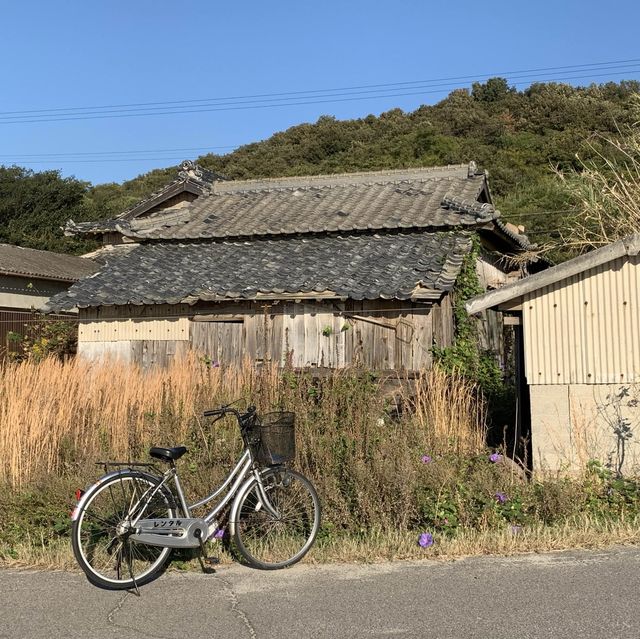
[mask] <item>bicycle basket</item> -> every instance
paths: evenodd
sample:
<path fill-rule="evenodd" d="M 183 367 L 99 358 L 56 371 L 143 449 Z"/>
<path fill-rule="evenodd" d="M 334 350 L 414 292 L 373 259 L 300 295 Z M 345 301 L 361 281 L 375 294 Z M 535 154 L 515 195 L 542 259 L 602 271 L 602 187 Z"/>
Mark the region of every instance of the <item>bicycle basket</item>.
<path fill-rule="evenodd" d="M 295 458 L 295 414 L 291 412 L 275 412 L 263 415 L 256 426 L 259 436 L 253 448 L 254 457 L 260 465 L 274 465 L 281 464 L 291 461 Z"/>

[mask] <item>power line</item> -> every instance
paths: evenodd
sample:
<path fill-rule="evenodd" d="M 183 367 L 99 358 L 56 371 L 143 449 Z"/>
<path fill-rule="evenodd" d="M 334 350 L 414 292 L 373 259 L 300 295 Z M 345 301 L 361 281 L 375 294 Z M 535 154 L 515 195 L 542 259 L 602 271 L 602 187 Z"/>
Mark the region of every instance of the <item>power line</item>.
<path fill-rule="evenodd" d="M 151 157 L 117 158 L 87 159 L 79 159 L 75 160 L 71 159 L 61 160 L 32 160 L 24 159 L 19 161 L 29 164 L 66 164 L 89 163 L 120 162 L 131 162 L 154 161 L 180 161 L 185 159 L 184 155 L 179 156 Z"/>
<path fill-rule="evenodd" d="M 640 62 L 640 58 L 633 59 L 549 67 L 545 67 L 513 71 L 504 71 L 463 76 L 455 76 L 423 80 L 418 80 L 390 83 L 362 85 L 275 93 L 255 94 L 214 98 L 206 98 L 183 100 L 147 102 L 78 107 L 70 107 L 0 112 L 0 116 L 9 115 L 19 115 L 41 113 L 47 114 L 57 112 L 90 110 L 167 105 L 192 104 L 204 102 L 266 98 L 275 98 L 289 96 L 298 96 L 308 94 L 316 94 L 337 91 L 351 91 L 361 89 L 383 89 L 387 87 L 396 87 L 420 84 L 432 84 L 436 82 L 448 82 L 460 80 L 471 80 L 483 77 L 509 76 L 546 71 L 553 71 L 584 70 L 592 67 L 596 68 L 611 65 L 619 66 L 626 65 L 634 66 Z"/>
<path fill-rule="evenodd" d="M 466 88 L 465 84 L 451 84 L 441 89 L 402 92 L 363 96 L 355 94 L 329 94 L 321 97 L 329 99 L 310 99 L 297 102 L 290 101 L 277 103 L 260 101 L 237 103 L 221 103 L 215 106 L 204 106 L 200 108 L 166 110 L 130 110 L 91 112 L 81 115 L 66 117 L 70 114 L 51 117 L 41 117 L 26 119 L 16 119 L 0 118 L 0 124 L 40 123 L 85 120 L 110 119 L 117 119 L 135 117 L 147 117 L 157 115 L 170 115 L 247 110 L 335 103 L 378 99 L 447 93 L 455 89 Z M 610 77 L 616 75 L 626 75 L 629 71 L 603 74 L 593 74 L 573 76 L 566 76 L 559 78 L 538 78 L 537 82 L 545 82 L 561 80 L 571 80 L 600 77 Z M 512 86 L 522 86 L 532 84 L 528 82 L 515 82 Z M 639 68 L 632 72 L 640 72 Z"/>
<path fill-rule="evenodd" d="M 129 154 L 144 153 L 171 153 L 181 151 L 192 151 L 222 149 L 234 148 L 238 145 L 225 145 L 223 146 L 216 146 L 194 147 L 183 148 L 163 149 L 132 150 L 116 151 L 73 152 L 49 153 L 40 154 L 36 153 L 28 154 L 0 154 L 0 158 L 4 157 L 21 158 L 44 157 L 91 156 Z"/>
<path fill-rule="evenodd" d="M 434 81 L 421 82 L 417 81 L 390 85 L 376 85 L 381 87 L 388 86 L 390 88 L 382 88 L 365 90 L 341 89 L 335 89 L 338 93 L 323 90 L 304 92 L 295 92 L 292 97 L 254 98 L 214 98 L 188 101 L 184 102 L 191 104 L 201 102 L 201 107 L 214 106 L 231 106 L 250 105 L 258 103 L 265 106 L 269 103 L 287 103 L 295 99 L 310 99 L 349 96 L 379 94 L 371 97 L 385 97 L 390 91 L 396 91 L 400 88 L 405 89 L 448 87 L 454 86 L 449 82 L 439 84 Z M 111 107 L 81 107 L 66 109 L 55 109 L 32 117 L 39 118 L 51 115 L 56 111 L 62 111 L 55 118 L 67 115 L 78 115 L 87 116 L 91 115 L 121 113 L 126 114 L 140 112 L 151 114 L 165 111 L 168 107 L 181 109 L 182 100 L 177 102 L 156 103 L 164 106 L 142 106 L 138 108 L 134 105 L 115 105 Z M 625 71 L 638 71 L 638 63 L 618 65 L 604 66 L 592 69 L 599 71 L 625 69 Z M 17 115 L 9 115 L 7 111 L 5 114 L 0 113 L 1 119 L 7 121 L 16 120 L 21 121 L 27 112 Z M 510 76 L 514 79 L 536 78 L 538 74 L 521 73 Z M 557 72 L 550 74 L 564 76 L 568 73 L 573 73 L 577 70 Z M 86 111 L 79 114 L 72 114 L 71 111 Z M 568 78 L 547 78 L 551 80 Z M 595 77 L 590 75 L 581 77 Z M 586 68 L 578 71 L 586 71 Z M 600 76 L 609 74 L 599 74 Z"/>
<path fill-rule="evenodd" d="M 194 108 L 174 107 L 163 106 L 140 109 L 117 107 L 111 110 L 103 110 L 108 107 L 87 107 L 69 108 L 57 114 L 52 111 L 40 111 L 41 115 L 28 116 L 26 111 L 19 115 L 0 114 L 0 124 L 10 124 L 67 121 L 105 119 L 132 117 L 146 117 L 154 115 L 168 115 L 270 108 L 286 106 L 296 106 L 408 96 L 444 93 L 456 88 L 462 88 L 466 85 L 454 84 L 440 85 L 422 83 L 423 90 L 389 93 L 400 87 L 365 91 L 348 91 L 313 96 L 309 94 L 321 92 L 299 92 L 300 96 L 291 98 L 257 99 L 248 99 L 241 102 L 237 101 L 222 102 L 223 98 L 194 101 L 195 102 L 210 102 Z M 605 67 L 605 63 L 598 63 L 600 67 L 593 67 L 594 72 L 606 69 L 625 69 L 606 73 L 590 73 L 586 75 L 565 75 L 570 71 L 564 71 L 562 77 L 552 78 L 535 78 L 536 82 L 559 81 L 612 76 L 640 72 L 638 63 Z M 516 86 L 531 84 L 530 80 L 512 83 Z M 520 79 L 533 76 L 521 74 L 511 77 Z M 403 88 L 412 89 L 421 88 L 416 86 L 406 86 L 411 83 L 404 83 Z M 84 113 L 70 113 L 75 110 L 84 110 Z M 444 86 L 445 88 L 433 89 L 434 86 Z M 583 68 L 575 71 L 585 71 L 589 69 Z"/>

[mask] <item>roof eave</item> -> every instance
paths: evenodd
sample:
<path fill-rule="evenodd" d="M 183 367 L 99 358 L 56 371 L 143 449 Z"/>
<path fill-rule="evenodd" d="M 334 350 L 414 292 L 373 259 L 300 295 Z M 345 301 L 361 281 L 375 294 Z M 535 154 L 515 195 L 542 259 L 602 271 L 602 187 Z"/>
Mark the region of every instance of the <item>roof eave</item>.
<path fill-rule="evenodd" d="M 466 302 L 465 307 L 469 314 L 476 314 L 558 282 L 626 255 L 632 256 L 640 253 L 640 234 L 634 234 L 605 246 L 543 271 L 527 277 L 506 286 L 472 298 Z"/>
<path fill-rule="evenodd" d="M 72 278 L 68 277 L 47 275 L 43 274 L 8 270 L 4 269 L 0 269 L 0 275 L 38 279 L 50 281 L 57 281 L 67 283 L 74 283 L 79 281 L 85 277 L 88 277 L 90 274 Z"/>
<path fill-rule="evenodd" d="M 126 211 L 113 218 L 115 220 L 128 220 L 136 217 L 146 212 L 170 198 L 184 192 L 188 192 L 197 195 L 201 195 L 205 188 L 189 180 L 185 180 L 167 186 L 161 191 L 149 197 L 148 199 L 138 203 Z"/>

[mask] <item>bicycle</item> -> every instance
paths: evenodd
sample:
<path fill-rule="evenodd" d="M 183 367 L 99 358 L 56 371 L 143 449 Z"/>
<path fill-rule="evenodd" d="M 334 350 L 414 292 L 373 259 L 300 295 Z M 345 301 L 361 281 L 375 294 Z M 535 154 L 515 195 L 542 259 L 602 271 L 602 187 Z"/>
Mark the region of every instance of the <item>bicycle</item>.
<path fill-rule="evenodd" d="M 204 413 L 205 417 L 217 417 L 216 421 L 233 414 L 238 422 L 244 445 L 243 453 L 222 484 L 209 495 L 189 505 L 181 484 L 175 462 L 188 452 L 184 446 L 170 448 L 152 447 L 149 452 L 151 457 L 169 465 L 168 469 L 160 475 L 154 463 L 98 462 L 106 468 L 114 467 L 83 493 L 78 494 L 79 500 L 72 514 L 72 546 L 75 557 L 90 582 L 99 587 L 115 590 L 135 588 L 150 582 L 162 573 L 174 548 L 200 549 L 200 561 L 204 571 L 205 542 L 221 532 L 219 517 L 229 503 L 228 518 L 229 537 L 240 556 L 249 566 L 267 570 L 285 568 L 299 561 L 313 545 L 320 525 L 321 507 L 315 488 L 307 478 L 286 466 L 295 457 L 294 413 L 271 413 L 260 418 L 252 406 L 244 414 L 228 405 Z M 192 517 L 192 511 L 213 502 L 211 509 L 204 517 Z"/>

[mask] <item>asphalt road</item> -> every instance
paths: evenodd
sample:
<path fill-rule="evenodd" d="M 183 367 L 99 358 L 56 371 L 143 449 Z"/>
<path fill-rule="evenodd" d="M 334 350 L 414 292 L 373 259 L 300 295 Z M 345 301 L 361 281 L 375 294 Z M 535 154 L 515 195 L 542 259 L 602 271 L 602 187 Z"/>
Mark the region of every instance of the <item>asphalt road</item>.
<path fill-rule="evenodd" d="M 369 565 L 298 566 L 285 571 L 261 572 L 238 566 L 221 567 L 213 575 L 169 573 L 141 589 L 141 595 L 103 591 L 93 587 L 78 573 L 0 570 L 0 638 L 98 639 L 118 637 L 129 638 L 338 638 L 403 637 L 455 639 L 469 638 L 640 639 L 640 549 L 624 548 L 609 551 L 528 555 L 511 558 L 478 558 L 447 562 L 433 561 Z"/>

